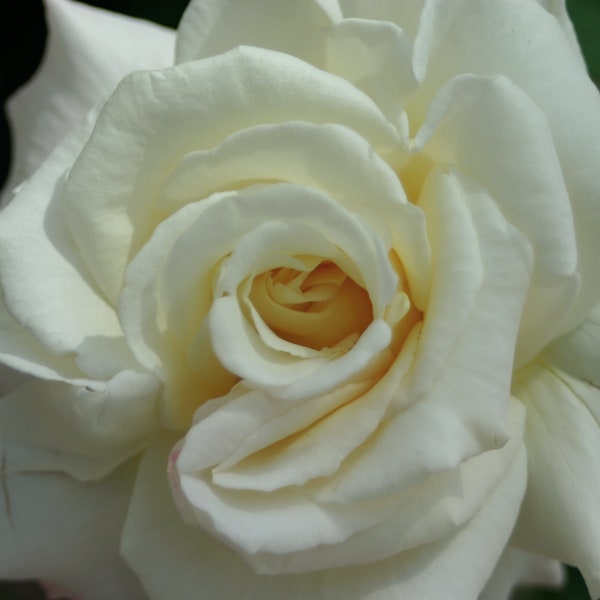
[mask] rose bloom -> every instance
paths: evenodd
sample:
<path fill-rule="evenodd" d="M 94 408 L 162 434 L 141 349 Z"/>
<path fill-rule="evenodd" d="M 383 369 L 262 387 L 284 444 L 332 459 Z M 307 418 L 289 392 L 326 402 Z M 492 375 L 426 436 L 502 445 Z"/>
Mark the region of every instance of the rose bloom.
<path fill-rule="evenodd" d="M 40 72 L 9 104 L 16 135 L 16 158 L 0 221 L 0 352 L 7 369 L 2 403 L 0 578 L 44 578 L 89 599 L 468 600 L 503 600 L 519 582 L 560 583 L 560 560 L 580 567 L 593 597 L 600 595 L 600 177 L 600 100 L 588 77 L 561 0 L 380 0 L 192 0 L 177 32 L 63 0 L 46 0 L 52 37 Z"/>

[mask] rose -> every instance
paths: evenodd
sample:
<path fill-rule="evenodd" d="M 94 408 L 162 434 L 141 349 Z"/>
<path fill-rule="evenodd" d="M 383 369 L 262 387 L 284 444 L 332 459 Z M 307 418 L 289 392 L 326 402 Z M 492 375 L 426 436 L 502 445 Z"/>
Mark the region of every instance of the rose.
<path fill-rule="evenodd" d="M 587 527 L 594 527 L 593 483 L 584 479 L 594 466 L 571 433 L 556 434 L 550 448 L 539 403 L 550 416 L 570 405 L 565 417 L 595 447 L 599 433 L 582 408 L 597 406 L 596 390 L 573 376 L 598 384 L 593 361 L 598 349 L 586 339 L 594 318 L 532 362 L 548 342 L 583 319 L 598 302 L 596 249 L 598 225 L 597 184 L 586 173 L 597 141 L 597 97 L 556 20 L 533 3 L 507 3 L 503 9 L 478 2 L 430 4 L 412 14 L 363 15 L 385 20 L 339 20 L 343 13 L 305 5 L 282 9 L 293 29 L 280 37 L 248 17 L 282 6 L 221 4 L 192 3 L 179 31 L 178 61 L 201 59 L 243 42 L 296 54 L 298 58 L 249 47 L 155 73 L 136 73 L 125 79 L 103 107 L 61 144 L 14 196 L 1 221 L 5 362 L 43 379 L 27 384 L 3 402 L 5 487 L 11 525 L 5 576 L 42 576 L 66 583 L 92 598 L 139 594 L 130 567 L 151 597 L 366 597 L 383 588 L 383 596 L 476 598 L 493 569 L 510 535 L 525 487 L 524 404 L 508 397 L 515 349 L 518 374 L 512 390 L 526 405 L 529 488 L 514 540 L 526 548 L 580 564 L 595 594 L 595 548 L 576 546 L 587 535 L 576 516 L 544 529 L 549 512 L 566 505 L 572 483 L 585 487 L 579 504 Z M 69 555 L 33 560 L 31 530 L 50 534 L 54 523 L 22 502 L 47 502 L 39 487 L 62 494 L 77 511 L 66 516 L 57 508 Z M 501 561 L 486 593 L 503 593 L 515 560 L 511 550 Z M 531 23 L 544 32 L 519 64 L 509 58 L 511 49 L 531 41 Z M 549 47 L 555 64 L 568 65 L 569 84 L 547 77 Z M 296 301 L 325 310 L 321 318 L 290 308 Z M 575 347 L 589 362 L 565 363 L 565 348 Z M 79 16 L 77 7 L 57 2 L 51 10 Z M 555 449 L 569 466 L 561 470 L 550 463 Z M 100 521 L 104 528 L 98 545 L 88 544 Z M 116 466 L 146 448 L 138 471 L 134 461 Z M 171 492 L 163 472 L 170 452 Z M 120 538 L 128 568 L 116 554 Z M 334 329 L 330 314 L 345 316 Z"/>

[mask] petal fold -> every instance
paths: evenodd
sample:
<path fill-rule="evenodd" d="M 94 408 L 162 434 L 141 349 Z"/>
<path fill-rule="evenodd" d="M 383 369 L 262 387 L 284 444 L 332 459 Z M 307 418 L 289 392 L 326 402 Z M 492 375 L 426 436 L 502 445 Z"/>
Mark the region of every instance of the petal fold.
<path fill-rule="evenodd" d="M 66 226 L 59 198 L 63 189 L 65 171 L 70 167 L 93 127 L 94 115 L 90 113 L 87 120 L 61 143 L 35 174 L 20 187 L 13 201 L 3 209 L 0 221 L 0 279 L 4 296 L 0 310 L 0 326 L 13 345 L 13 352 L 8 348 L 5 353 L 20 356 L 48 353 L 54 355 L 48 360 L 49 365 L 56 364 L 61 356 L 70 355 L 70 372 L 73 377 L 78 370 L 85 377 L 85 365 L 98 369 L 99 356 L 106 360 L 106 375 L 111 376 L 120 368 L 136 365 L 125 346 L 120 326 L 114 310 L 106 301 L 91 279 Z M 117 349 L 121 360 L 116 366 L 109 355 Z M 73 364 L 72 359 L 79 357 L 82 361 L 79 365 Z M 86 376 L 97 377 L 101 374 L 89 372 Z"/>
<path fill-rule="evenodd" d="M 255 48 L 243 47 L 210 59 L 181 64 L 166 70 L 138 72 L 124 79 L 101 113 L 89 142 L 70 172 L 63 197 L 68 224 L 81 255 L 106 297 L 116 303 L 126 266 L 165 216 L 156 200 L 163 183 L 180 158 L 192 151 L 210 149 L 232 133 L 255 125 L 290 121 L 308 121 L 317 124 L 332 122 L 348 126 L 364 137 L 380 155 L 390 154 L 400 143 L 400 135 L 385 119 L 372 101 L 348 82 L 319 70 L 292 57 Z M 111 155 L 112 161 L 104 160 L 107 154 Z"/>
<path fill-rule="evenodd" d="M 179 63 L 217 55 L 241 45 L 247 45 L 276 50 L 294 55 L 297 49 L 312 32 L 328 25 L 331 21 L 326 12 L 316 0 L 301 2 L 282 2 L 278 0 L 256 0 L 251 3 L 243 0 L 195 0 L 190 2 L 183 16 L 178 29 L 176 52 L 176 62 Z"/>
<path fill-rule="evenodd" d="M 502 555 L 492 575 L 485 588 L 479 596 L 479 600 L 508 600 L 515 589 L 522 586 L 543 586 L 555 588 L 560 586 L 564 583 L 565 573 L 564 567 L 558 561 L 541 556 L 527 553 L 510 546 L 508 546 Z"/>
<path fill-rule="evenodd" d="M 125 465 L 100 482 L 78 483 L 65 474 L 14 470 L 13 459 L 18 457 L 19 450 L 4 441 L 2 447 L 0 502 L 0 578 L 5 579 L 44 579 L 61 585 L 87 600 L 112 600 L 119 598 L 142 600 L 146 597 L 136 577 L 119 554 L 119 538 L 128 504 L 137 465 L 137 461 Z"/>
<path fill-rule="evenodd" d="M 585 578 L 592 597 L 600 596 L 600 514 L 598 510 L 598 499 L 600 495 L 600 481 L 597 476 L 600 451 L 600 389 L 592 384 L 580 381 L 550 365 L 538 362 L 524 369 L 515 382 L 512 392 L 526 404 L 528 412 L 525 439 L 528 451 L 529 473 L 528 486 L 514 540 L 516 545 L 528 551 L 549 556 L 578 567 Z"/>
<path fill-rule="evenodd" d="M 165 67 L 173 63 L 175 32 L 155 24 L 69 0 L 46 0 L 46 14 L 49 30 L 48 43 L 42 65 L 32 80 L 18 91 L 7 104 L 15 138 L 15 153 L 10 180 L 6 187 L 8 191 L 35 171 L 51 151 L 80 120 L 96 105 L 108 96 L 122 77 L 134 70 Z"/>
<path fill-rule="evenodd" d="M 154 600 L 167 600 L 175 597 L 211 600 L 218 597 L 242 598 L 249 600 L 276 598 L 283 600 L 363 600 L 367 599 L 394 600 L 400 597 L 440 600 L 462 600 L 476 597 L 491 574 L 511 531 L 525 485 L 525 453 L 520 452 L 506 476 L 471 520 L 452 534 L 438 541 L 395 556 L 386 560 L 348 569 L 336 569 L 301 575 L 258 575 L 247 564 L 208 535 L 183 523 L 175 508 L 164 473 L 174 438 L 164 438 L 150 449 L 142 462 L 122 540 L 122 552 Z"/>
<path fill-rule="evenodd" d="M 573 377 L 587 382 L 600 388 L 600 304 L 593 312 L 574 330 L 551 343 L 544 351 L 542 356 L 544 360 L 564 371 Z"/>
<path fill-rule="evenodd" d="M 600 227 L 600 181 L 595 174 L 597 158 L 600 152 L 600 96 L 556 17 L 534 1 L 511 0 L 482 4 L 477 0 L 449 2 L 445 0 L 430 0 L 426 4 L 415 42 L 415 53 L 427 57 L 422 83 L 407 109 L 413 124 L 418 126 L 424 120 L 426 111 L 444 85 L 454 77 L 468 73 L 483 76 L 504 76 L 525 94 L 546 119 L 560 167 L 556 172 L 544 171 L 554 179 L 558 173 L 562 174 L 572 209 L 577 245 L 577 269 L 583 282 L 575 300 L 558 333 L 568 331 L 581 321 L 596 306 L 600 292 L 600 237 L 597 233 Z M 523 163 L 535 171 L 538 167 L 532 155 L 524 158 Z M 487 119 L 483 131 L 502 132 Z M 506 115 L 515 114 L 517 109 L 509 104 Z M 510 159 L 515 155 L 515 146 L 504 156 Z M 488 156 L 491 145 L 482 156 Z M 559 3 L 548 0 L 545 5 Z"/>
<path fill-rule="evenodd" d="M 572 208 L 546 117 L 525 94 L 506 78 L 462 75 L 449 82 L 433 100 L 426 119 L 415 139 L 415 151 L 425 153 L 434 163 L 450 164 L 463 174 L 478 182 L 494 200 L 508 221 L 528 238 L 534 253 L 534 269 L 532 285 L 526 304 L 518 342 L 516 364 L 521 365 L 535 355 L 559 330 L 561 322 L 579 291 L 577 232 L 574 223 Z M 503 124 L 499 128 L 490 127 L 490 121 Z"/>
<path fill-rule="evenodd" d="M 140 452 L 156 429 L 158 422 L 157 397 L 158 383 L 155 378 L 146 374 L 122 372 L 98 390 L 56 382 L 31 380 L 0 401 L 1 430 L 3 438 L 11 447 L 12 468 L 21 471 L 62 471 L 78 479 L 93 479 L 104 476 L 126 459 Z"/>

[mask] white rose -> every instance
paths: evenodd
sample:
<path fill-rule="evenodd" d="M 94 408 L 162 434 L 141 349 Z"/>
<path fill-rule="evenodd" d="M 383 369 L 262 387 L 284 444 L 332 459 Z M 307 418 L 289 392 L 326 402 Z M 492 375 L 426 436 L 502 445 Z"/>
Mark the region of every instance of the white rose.
<path fill-rule="evenodd" d="M 594 596 L 600 594 L 600 538 L 595 471 L 600 450 L 598 389 L 600 272 L 600 187 L 593 169 L 600 143 L 600 105 L 597 92 L 587 78 L 562 6 L 525 0 L 417 2 L 311 2 L 199 0 L 190 4 L 177 35 L 176 67 L 132 73 L 111 89 L 130 70 L 168 65 L 172 38 L 162 30 L 59 0 L 48 3 L 55 34 L 46 68 L 14 104 L 17 130 L 39 143 L 19 150 L 12 182 L 19 182 L 0 218 L 0 278 L 2 290 L 0 354 L 7 365 L 35 377 L 2 400 L 2 494 L 7 515 L 0 540 L 0 576 L 49 578 L 91 598 L 399 598 L 504 598 L 522 571 L 555 582 L 557 564 L 520 553 L 514 547 L 579 565 Z M 79 47 L 78 30 L 93 36 L 84 53 L 63 55 L 65 46 Z M 92 60 L 103 68 L 94 89 L 84 83 Z M 24 122 L 34 110 L 50 128 L 44 137 L 36 123 Z M 43 543 L 60 532 L 61 553 Z M 45 104 L 51 92 L 62 94 L 56 106 Z"/>

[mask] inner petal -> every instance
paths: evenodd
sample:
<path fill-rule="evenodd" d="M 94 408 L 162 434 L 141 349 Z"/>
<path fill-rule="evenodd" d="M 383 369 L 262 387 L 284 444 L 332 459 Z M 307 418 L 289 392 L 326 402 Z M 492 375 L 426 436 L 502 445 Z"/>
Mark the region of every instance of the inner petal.
<path fill-rule="evenodd" d="M 267 325 L 280 337 L 290 342 L 315 349 L 330 348 L 350 337 L 357 339 L 373 319 L 373 308 L 367 291 L 353 280 L 332 261 L 322 260 L 311 270 L 303 271 L 291 268 L 277 268 L 261 273 L 253 280 L 249 297 L 255 308 Z"/>

